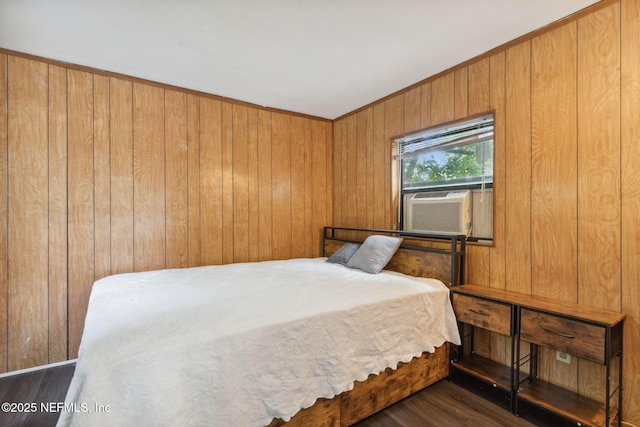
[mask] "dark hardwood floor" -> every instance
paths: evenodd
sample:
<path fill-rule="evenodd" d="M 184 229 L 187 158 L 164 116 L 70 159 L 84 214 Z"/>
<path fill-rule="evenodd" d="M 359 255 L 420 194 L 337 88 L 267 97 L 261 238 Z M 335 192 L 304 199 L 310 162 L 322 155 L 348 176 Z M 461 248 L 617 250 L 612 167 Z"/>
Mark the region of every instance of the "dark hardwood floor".
<path fill-rule="evenodd" d="M 0 412 L 0 426 L 40 427 L 55 426 L 59 415 L 59 409 L 55 404 L 64 402 L 67 390 L 75 368 L 75 364 L 67 364 L 62 366 L 39 370 L 8 377 L 0 378 L 0 402 L 3 406 Z M 10 404 L 7 412 L 6 403 Z"/>
<path fill-rule="evenodd" d="M 520 416 L 516 416 L 509 411 L 509 399 L 505 392 L 458 372 L 455 384 L 445 379 L 357 423 L 352 427 L 447 427 L 451 426 L 494 427 L 506 426 L 511 427 L 525 426 L 558 427 L 575 427 L 575 424 L 560 418 L 542 409 L 527 405 L 520 408 Z"/>
<path fill-rule="evenodd" d="M 530 426 L 559 427 L 573 425 L 540 410 L 529 407 L 522 410 L 521 417 L 516 417 L 507 410 L 508 402 L 503 394 L 495 391 L 479 382 L 464 378 L 455 384 L 444 380 L 358 423 L 353 427 L 430 427 L 470 426 L 477 427 L 508 426 Z M 74 365 L 70 364 L 7 377 L 0 378 L 0 403 L 26 404 L 37 410 L 30 412 L 23 411 L 7 412 L 3 409 L 0 413 L 0 426 L 23 427 L 42 427 L 55 426 L 59 415 L 56 404 L 63 402 L 74 370 Z M 13 409 L 23 409 L 14 405 Z"/>

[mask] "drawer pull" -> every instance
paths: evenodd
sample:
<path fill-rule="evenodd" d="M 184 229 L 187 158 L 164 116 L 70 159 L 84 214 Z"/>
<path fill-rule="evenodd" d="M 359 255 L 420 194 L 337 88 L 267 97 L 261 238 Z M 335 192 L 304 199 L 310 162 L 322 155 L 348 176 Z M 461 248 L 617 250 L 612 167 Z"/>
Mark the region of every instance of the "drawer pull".
<path fill-rule="evenodd" d="M 480 311 L 473 309 L 469 309 L 469 311 L 471 311 L 473 313 L 484 316 L 490 316 L 490 314 L 488 313 L 482 312 L 484 311 Z"/>
<path fill-rule="evenodd" d="M 574 339 L 575 337 L 574 335 L 566 334 L 553 331 L 550 330 L 543 327 L 542 329 L 546 332 L 555 335 L 560 336 L 565 338 Z"/>

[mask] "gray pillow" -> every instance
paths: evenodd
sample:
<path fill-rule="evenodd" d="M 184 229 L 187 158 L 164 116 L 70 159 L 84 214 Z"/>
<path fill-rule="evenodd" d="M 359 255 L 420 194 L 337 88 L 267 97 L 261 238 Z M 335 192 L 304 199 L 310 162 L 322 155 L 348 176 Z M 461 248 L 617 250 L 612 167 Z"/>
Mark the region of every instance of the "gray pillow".
<path fill-rule="evenodd" d="M 387 264 L 393 256 L 399 247 L 403 239 L 402 238 L 377 235 L 368 236 L 361 246 L 349 260 L 345 266 L 359 269 L 372 274 L 378 274 Z"/>
<path fill-rule="evenodd" d="M 346 243 L 342 246 L 333 254 L 327 259 L 327 262 L 341 264 L 346 265 L 349 260 L 356 251 L 360 248 L 361 244 L 357 243 Z"/>

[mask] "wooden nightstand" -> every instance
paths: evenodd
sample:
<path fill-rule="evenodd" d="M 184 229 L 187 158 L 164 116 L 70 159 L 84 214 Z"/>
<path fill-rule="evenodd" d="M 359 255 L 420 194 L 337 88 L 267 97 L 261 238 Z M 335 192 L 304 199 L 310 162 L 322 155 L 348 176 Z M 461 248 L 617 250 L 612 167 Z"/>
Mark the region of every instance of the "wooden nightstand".
<path fill-rule="evenodd" d="M 624 314 L 585 306 L 475 285 L 465 285 L 452 288 L 452 300 L 463 338 L 463 346 L 452 350 L 451 373 L 452 381 L 456 370 L 464 371 L 508 392 L 511 398 L 511 410 L 517 414 L 519 401 L 527 402 L 544 408 L 581 425 L 607 426 L 617 420 L 621 426 L 622 388 L 622 351 Z M 538 379 L 539 347 L 545 347 L 602 365 L 605 369 L 605 379 L 604 402 L 597 401 Z M 510 366 L 476 355 L 473 351 L 473 334 L 475 328 L 482 328 L 510 337 L 511 355 Z M 521 350 L 521 340 L 528 343 L 529 351 L 526 355 Z M 612 362 L 616 358 L 617 370 L 612 369 Z M 528 373 L 523 372 L 522 367 L 528 363 Z"/>
<path fill-rule="evenodd" d="M 458 292 L 462 287 L 452 288 L 452 303 L 459 324 L 462 341 L 462 345 L 456 349 L 451 351 L 452 357 L 450 373 L 451 380 L 453 381 L 456 370 L 463 371 L 476 377 L 509 394 L 511 411 L 515 411 L 515 380 L 513 367 L 515 362 L 516 306 L 512 303 L 500 301 L 483 296 Z M 479 355 L 474 350 L 474 335 L 477 327 L 510 337 L 512 358 L 510 365 L 505 365 Z"/>

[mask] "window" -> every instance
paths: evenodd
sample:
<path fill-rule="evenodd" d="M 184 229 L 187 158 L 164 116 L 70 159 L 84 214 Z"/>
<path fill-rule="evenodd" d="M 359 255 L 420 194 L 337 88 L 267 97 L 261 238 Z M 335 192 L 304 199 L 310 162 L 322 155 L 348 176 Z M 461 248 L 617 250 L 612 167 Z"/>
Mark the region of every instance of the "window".
<path fill-rule="evenodd" d="M 401 228 L 405 230 L 438 232 L 467 234 L 473 240 L 491 240 L 493 232 L 492 209 L 494 116 L 490 113 L 430 128 L 404 136 L 395 140 L 399 165 L 400 201 L 400 212 Z"/>

